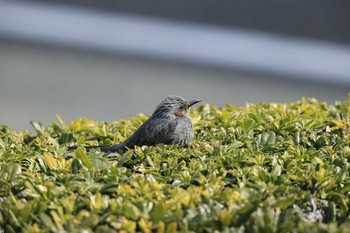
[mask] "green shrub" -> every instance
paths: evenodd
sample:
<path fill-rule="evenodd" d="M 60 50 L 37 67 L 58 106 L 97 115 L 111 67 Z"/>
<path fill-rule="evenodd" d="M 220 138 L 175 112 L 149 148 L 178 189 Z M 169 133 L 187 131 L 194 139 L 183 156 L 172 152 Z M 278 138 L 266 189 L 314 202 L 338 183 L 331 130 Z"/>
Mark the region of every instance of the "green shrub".
<path fill-rule="evenodd" d="M 349 100 L 331 105 L 304 98 L 299 102 L 284 104 L 248 104 L 243 109 L 229 105 L 220 109 L 209 105 L 203 105 L 192 110 L 191 117 L 195 123 L 195 138 L 188 148 L 160 145 L 153 147 L 139 147 L 110 159 L 97 150 L 87 152 L 82 148 L 67 152 L 67 145 L 104 145 L 124 141 L 147 117 L 141 114 L 135 118 L 111 123 L 101 123 L 82 118 L 67 124 L 58 116 L 58 123 L 54 122 L 47 127 L 38 122 L 31 122 L 37 134 L 12 131 L 5 125 L 0 125 L 0 232 L 215 232 L 325 232 L 349 232 L 350 226 L 350 187 L 349 170 L 350 150 L 349 129 L 350 124 Z"/>

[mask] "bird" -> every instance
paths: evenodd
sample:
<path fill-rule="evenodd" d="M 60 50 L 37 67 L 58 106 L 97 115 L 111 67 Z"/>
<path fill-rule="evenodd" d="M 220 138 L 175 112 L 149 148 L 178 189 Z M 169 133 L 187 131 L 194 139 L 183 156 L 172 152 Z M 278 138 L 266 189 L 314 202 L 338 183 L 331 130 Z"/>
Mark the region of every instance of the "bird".
<path fill-rule="evenodd" d="M 93 149 L 99 149 L 103 152 L 115 152 L 122 153 L 137 146 L 154 146 L 158 144 L 162 144 L 171 145 L 176 144 L 182 147 L 188 146 L 194 135 L 194 130 L 192 121 L 188 116 L 190 107 L 202 101 L 203 100 L 187 100 L 179 96 L 171 96 L 165 97 L 156 108 L 153 113 L 131 136 L 121 143 L 117 144 L 102 146 L 89 146 L 84 148 L 88 150 Z M 77 149 L 77 146 L 68 147 L 69 150 Z"/>

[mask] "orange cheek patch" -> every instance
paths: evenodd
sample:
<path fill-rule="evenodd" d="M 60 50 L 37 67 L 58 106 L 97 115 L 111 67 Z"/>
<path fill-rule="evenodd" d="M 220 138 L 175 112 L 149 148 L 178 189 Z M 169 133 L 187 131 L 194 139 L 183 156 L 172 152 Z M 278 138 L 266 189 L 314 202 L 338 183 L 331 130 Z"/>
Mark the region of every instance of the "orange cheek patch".
<path fill-rule="evenodd" d="M 178 117 L 182 117 L 180 118 L 185 117 L 185 115 L 183 111 L 178 110 L 173 113 Z"/>

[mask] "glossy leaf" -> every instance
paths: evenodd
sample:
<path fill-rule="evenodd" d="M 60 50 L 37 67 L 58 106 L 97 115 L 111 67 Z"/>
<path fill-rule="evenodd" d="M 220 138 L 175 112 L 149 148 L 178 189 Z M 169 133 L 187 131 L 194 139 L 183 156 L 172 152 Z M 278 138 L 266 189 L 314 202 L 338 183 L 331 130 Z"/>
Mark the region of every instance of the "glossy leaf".
<path fill-rule="evenodd" d="M 79 147 L 75 150 L 75 152 L 77 156 L 81 161 L 83 165 L 89 169 L 95 168 L 94 167 L 94 166 L 92 162 L 90 160 L 83 148 Z"/>
<path fill-rule="evenodd" d="M 30 121 L 30 123 L 34 128 L 35 131 L 39 134 L 43 134 L 45 130 L 45 129 L 44 125 L 40 122 L 34 121 Z"/>
<path fill-rule="evenodd" d="M 283 232 L 347 232 L 350 228 L 349 214 L 350 172 L 349 168 L 350 140 L 350 100 L 338 101 L 333 105 L 308 98 L 304 98 L 300 101 L 289 103 L 247 103 L 245 107 L 236 107 L 230 104 L 220 108 L 207 104 L 191 109 L 190 116 L 193 120 L 195 133 L 192 142 L 185 148 L 175 145 L 162 145 L 137 147 L 124 153 L 106 153 L 96 149 L 87 151 L 79 146 L 114 144 L 125 140 L 147 119 L 147 115 L 141 114 L 133 118 L 109 123 L 97 122 L 84 118 L 76 119 L 69 126 L 57 115 L 58 122 L 54 122 L 45 127 L 40 123 L 32 121 L 32 125 L 37 133 L 13 131 L 7 126 L 0 124 L 0 231 L 7 232 Z M 72 145 L 79 145 L 75 151 L 66 149 Z"/>
<path fill-rule="evenodd" d="M 52 169 L 54 170 L 58 168 L 58 163 L 56 159 L 51 155 L 49 154 L 45 154 L 44 156 L 44 160 L 47 165 L 50 168 L 48 169 Z"/>

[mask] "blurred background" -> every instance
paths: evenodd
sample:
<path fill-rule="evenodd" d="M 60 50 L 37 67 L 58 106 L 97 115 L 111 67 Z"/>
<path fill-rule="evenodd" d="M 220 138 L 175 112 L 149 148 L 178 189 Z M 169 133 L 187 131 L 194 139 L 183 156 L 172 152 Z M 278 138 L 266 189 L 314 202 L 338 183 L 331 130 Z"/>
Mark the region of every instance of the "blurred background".
<path fill-rule="evenodd" d="M 287 102 L 300 100 L 302 96 L 313 97 L 330 103 L 346 99 L 350 84 L 350 1 L 303 0 L 285 1 L 260 0 L 221 1 L 193 0 L 189 2 L 184 0 L 170 1 L 155 0 L 149 1 L 123 0 L 56 0 L 34 1 L 0 0 L 0 124 L 10 125 L 13 130 L 31 129 L 30 120 L 40 121 L 46 124 L 56 120 L 55 113 L 60 114 L 67 123 L 79 117 L 86 117 L 96 121 L 110 122 L 123 118 L 133 117 L 139 113 L 150 114 L 163 97 L 176 94 L 188 99 L 201 98 L 205 102 L 219 106 L 231 103 L 237 106 L 244 106 L 245 102 Z"/>

